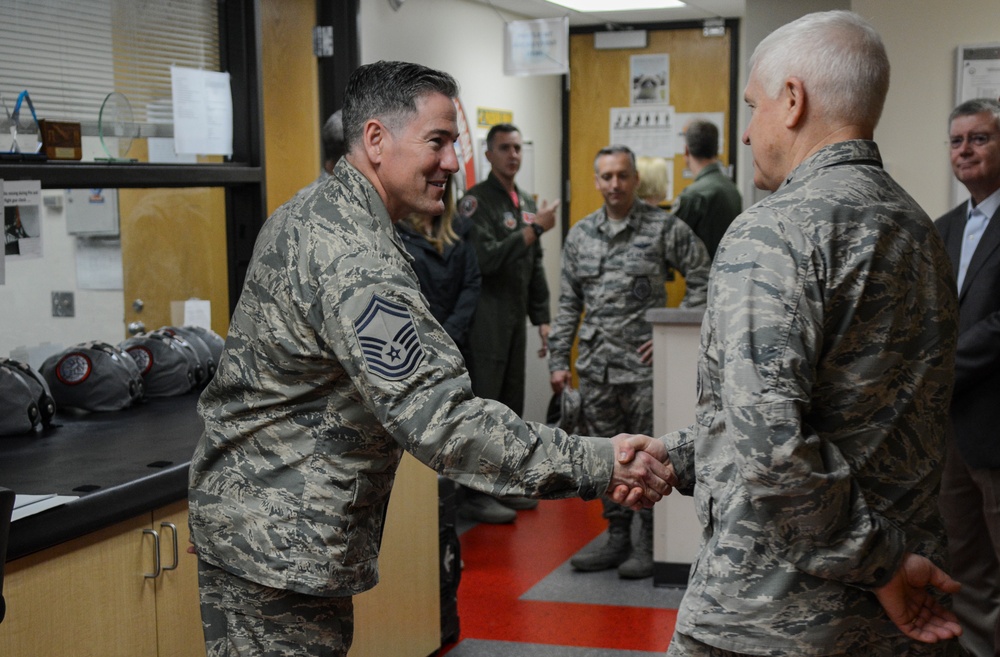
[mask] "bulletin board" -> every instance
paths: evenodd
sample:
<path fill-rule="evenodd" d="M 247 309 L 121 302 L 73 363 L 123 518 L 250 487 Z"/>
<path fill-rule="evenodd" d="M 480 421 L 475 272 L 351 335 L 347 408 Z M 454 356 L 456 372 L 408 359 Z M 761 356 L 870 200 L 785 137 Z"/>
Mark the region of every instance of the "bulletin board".
<path fill-rule="evenodd" d="M 564 146 L 570 188 L 564 199 L 564 229 L 603 205 L 603 200 L 594 183 L 593 161 L 597 151 L 609 144 L 615 130 L 612 122 L 622 115 L 641 114 L 644 122 L 648 113 L 657 126 L 668 115 L 675 119 L 669 123 L 670 135 L 659 135 L 674 142 L 672 200 L 694 179 L 684 169 L 682 122 L 699 114 L 709 118 L 720 117 L 724 127 L 720 132 L 720 161 L 725 165 L 734 164 L 736 77 L 737 21 L 726 20 L 723 30 L 706 28 L 700 23 L 663 24 L 647 28 L 646 48 L 595 49 L 595 32 L 577 32 L 570 35 L 570 69 L 568 89 L 563 95 L 567 113 Z M 658 82 L 669 87 L 653 101 L 637 92 L 635 78 L 641 66 L 647 62 L 669 62 L 666 79 Z"/>

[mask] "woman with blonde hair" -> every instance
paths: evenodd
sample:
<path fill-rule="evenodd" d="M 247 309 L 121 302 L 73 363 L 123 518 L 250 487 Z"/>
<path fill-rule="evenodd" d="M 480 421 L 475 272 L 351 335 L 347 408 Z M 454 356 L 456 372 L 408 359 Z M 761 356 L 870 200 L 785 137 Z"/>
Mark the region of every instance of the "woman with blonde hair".
<path fill-rule="evenodd" d="M 454 184 L 449 179 L 444 196 L 445 212 L 437 217 L 412 214 L 395 225 L 407 251 L 415 258 L 412 265 L 431 312 L 454 341 L 468 362 L 467 351 L 468 332 L 477 304 L 481 287 L 481 276 L 474 248 L 465 238 L 469 229 L 467 221 L 455 213 Z"/>
<path fill-rule="evenodd" d="M 668 164 L 666 159 L 662 157 L 642 156 L 636 158 L 636 168 L 639 175 L 639 182 L 635 193 L 640 199 L 653 206 L 662 206 L 666 200 L 668 184 Z"/>

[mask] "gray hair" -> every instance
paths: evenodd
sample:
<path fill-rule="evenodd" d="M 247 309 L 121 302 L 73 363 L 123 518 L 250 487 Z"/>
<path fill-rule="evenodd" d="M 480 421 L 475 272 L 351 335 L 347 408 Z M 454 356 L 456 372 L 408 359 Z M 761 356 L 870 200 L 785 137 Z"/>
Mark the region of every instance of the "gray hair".
<path fill-rule="evenodd" d="M 954 120 L 961 116 L 970 116 L 982 113 L 989 113 L 993 115 L 997 128 L 1000 129 L 1000 100 L 995 100 L 991 98 L 979 98 L 966 101 L 960 104 L 950 113 L 948 122 L 949 128 Z"/>
<path fill-rule="evenodd" d="M 394 61 L 380 61 L 375 63 L 361 66 L 351 75 L 346 88 L 343 115 L 344 132 L 348 148 L 352 148 L 361 140 L 364 123 L 373 118 L 383 122 L 390 131 L 398 130 L 417 113 L 416 99 L 438 92 L 453 99 L 458 96 L 458 85 L 454 78 L 447 73 L 413 63 Z"/>
<path fill-rule="evenodd" d="M 342 115 L 342 110 L 336 110 L 327 120 L 324 124 L 321 130 L 321 136 L 325 159 L 336 161 L 340 159 L 348 151 L 344 135 L 344 131 Z"/>
<path fill-rule="evenodd" d="M 634 153 L 629 147 L 618 144 L 603 147 L 596 155 L 594 161 L 594 169 L 595 173 L 598 173 L 598 162 L 599 158 L 606 155 L 627 154 L 629 157 L 631 165 L 633 171 L 637 171 L 636 161 L 636 157 Z"/>
<path fill-rule="evenodd" d="M 836 121 L 875 127 L 881 115 L 889 85 L 890 68 L 888 58 L 881 38 L 872 26 L 858 14 L 847 11 L 827 11 L 808 14 L 777 29 L 760 42 L 750 60 L 750 71 L 755 72 L 766 94 L 771 98 L 777 98 L 786 79 L 796 77 L 802 80 L 811 102 L 821 115 Z"/>

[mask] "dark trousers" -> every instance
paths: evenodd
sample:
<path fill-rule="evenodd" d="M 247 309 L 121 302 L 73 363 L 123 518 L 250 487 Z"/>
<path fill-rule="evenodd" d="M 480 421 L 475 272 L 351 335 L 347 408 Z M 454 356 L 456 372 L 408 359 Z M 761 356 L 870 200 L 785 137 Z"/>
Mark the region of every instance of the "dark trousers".
<path fill-rule="evenodd" d="M 953 597 L 953 608 L 963 627 L 962 643 L 973 657 L 992 657 L 1000 653 L 1000 469 L 970 468 L 951 442 L 943 471 L 939 504 L 947 531 L 951 561 L 950 574 L 963 585 L 961 591 Z"/>

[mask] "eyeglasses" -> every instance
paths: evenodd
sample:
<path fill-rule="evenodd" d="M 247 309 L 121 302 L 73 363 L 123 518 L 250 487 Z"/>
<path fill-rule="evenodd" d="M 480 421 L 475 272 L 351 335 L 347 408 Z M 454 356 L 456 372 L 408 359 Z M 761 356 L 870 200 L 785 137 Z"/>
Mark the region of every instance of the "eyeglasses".
<path fill-rule="evenodd" d="M 999 135 L 996 133 L 974 133 L 967 136 L 951 136 L 948 141 L 950 148 L 954 150 L 962 147 L 966 140 L 973 146 L 978 147 L 982 147 L 988 144 L 994 138 Z"/>

